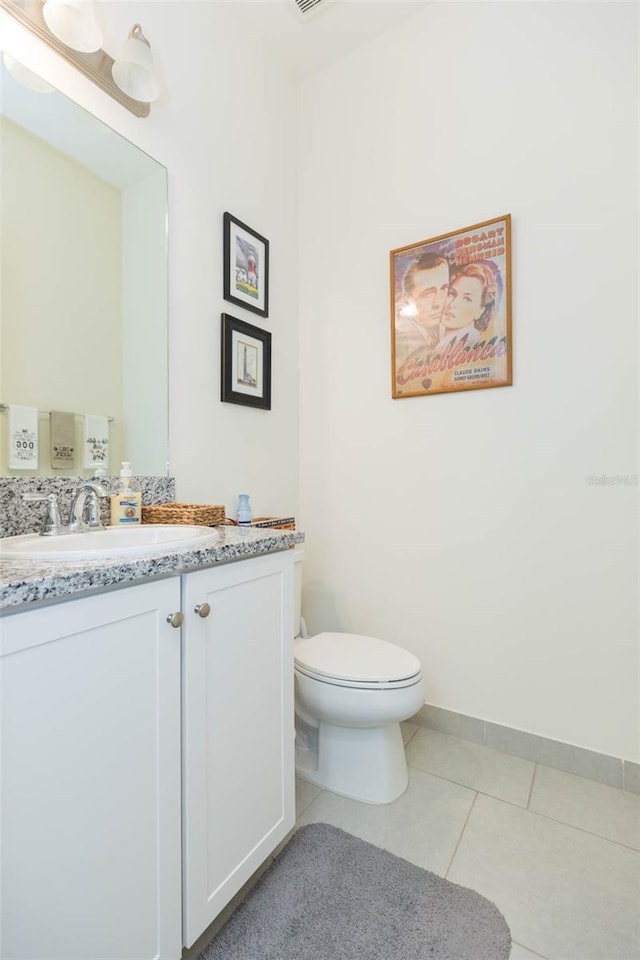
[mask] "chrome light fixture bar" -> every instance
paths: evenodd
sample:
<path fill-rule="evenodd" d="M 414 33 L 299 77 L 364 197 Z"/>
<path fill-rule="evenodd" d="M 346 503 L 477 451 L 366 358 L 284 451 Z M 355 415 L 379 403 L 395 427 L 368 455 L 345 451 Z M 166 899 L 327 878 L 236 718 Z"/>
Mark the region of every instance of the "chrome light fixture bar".
<path fill-rule="evenodd" d="M 138 101 L 121 90 L 114 80 L 112 72 L 114 61 L 104 50 L 99 49 L 94 52 L 81 52 L 65 44 L 52 33 L 44 19 L 42 0 L 0 0 L 0 8 L 9 14 L 115 100 L 137 117 L 147 117 L 150 112 L 149 102 Z"/>

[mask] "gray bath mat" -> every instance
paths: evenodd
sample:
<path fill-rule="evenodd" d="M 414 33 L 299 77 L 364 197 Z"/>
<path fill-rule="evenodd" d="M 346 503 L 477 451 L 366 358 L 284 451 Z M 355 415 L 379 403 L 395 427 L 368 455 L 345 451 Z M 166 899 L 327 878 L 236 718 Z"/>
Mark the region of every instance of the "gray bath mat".
<path fill-rule="evenodd" d="M 201 954 L 199 960 L 508 960 L 511 944 L 510 930 L 498 908 L 476 892 L 458 886 L 328 824 L 316 823 L 299 830 L 220 932 Z"/>

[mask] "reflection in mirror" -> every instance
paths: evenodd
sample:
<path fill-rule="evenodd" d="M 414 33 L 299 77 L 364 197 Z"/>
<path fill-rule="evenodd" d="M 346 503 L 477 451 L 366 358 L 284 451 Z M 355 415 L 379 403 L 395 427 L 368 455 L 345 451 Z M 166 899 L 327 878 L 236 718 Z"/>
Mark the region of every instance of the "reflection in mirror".
<path fill-rule="evenodd" d="M 122 460 L 129 460 L 136 475 L 166 475 L 168 454 L 167 297 L 167 200 L 166 169 L 62 94 L 37 92 L 18 84 L 2 64 L 0 79 L 0 403 L 38 408 L 39 468 L 19 471 L 9 468 L 9 410 L 0 407 L 0 476 L 88 475 L 95 469 L 82 469 L 85 415 L 109 417 L 107 475 L 118 474 Z M 49 412 L 53 410 L 75 414 L 75 454 L 68 466 L 52 468 Z"/>

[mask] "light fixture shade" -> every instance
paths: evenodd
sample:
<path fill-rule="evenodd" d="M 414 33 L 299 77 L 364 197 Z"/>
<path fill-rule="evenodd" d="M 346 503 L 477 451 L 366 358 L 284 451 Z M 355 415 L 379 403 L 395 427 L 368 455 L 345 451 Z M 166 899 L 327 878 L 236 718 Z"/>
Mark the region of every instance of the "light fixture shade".
<path fill-rule="evenodd" d="M 150 45 L 142 32 L 140 25 L 136 24 L 132 28 L 124 45 L 121 58 L 113 63 L 112 70 L 112 75 L 115 82 L 122 91 L 135 100 L 145 103 L 151 102 L 157 99 L 159 95 L 159 87 L 156 77 Z"/>
<path fill-rule="evenodd" d="M 32 71 L 23 64 L 5 52 L 3 55 L 3 61 L 6 68 L 11 75 L 21 86 L 34 91 L 44 93 L 49 93 L 54 92 L 54 87 L 49 84 L 38 75 Z"/>
<path fill-rule="evenodd" d="M 101 31 L 96 19 L 93 0 L 46 0 L 43 9 L 43 17 L 51 33 L 66 45 L 80 52 L 94 52 L 101 48 L 103 40 Z"/>

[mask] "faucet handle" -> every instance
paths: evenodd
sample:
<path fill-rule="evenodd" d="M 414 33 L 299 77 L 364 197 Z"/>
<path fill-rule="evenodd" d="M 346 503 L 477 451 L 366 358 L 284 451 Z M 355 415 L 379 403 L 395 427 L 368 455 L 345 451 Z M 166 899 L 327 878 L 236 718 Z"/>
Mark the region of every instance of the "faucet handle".
<path fill-rule="evenodd" d="M 89 490 L 85 502 L 84 515 L 83 519 L 85 520 L 87 527 L 91 530 L 100 530 L 105 529 L 100 518 L 100 513 L 98 495 L 95 491 Z"/>
<path fill-rule="evenodd" d="M 60 534 L 64 528 L 61 522 L 57 494 L 53 493 L 46 495 L 30 493 L 26 493 L 22 496 L 23 501 L 34 502 L 42 501 L 48 504 L 43 516 L 40 532 L 41 536 L 52 536 Z"/>

